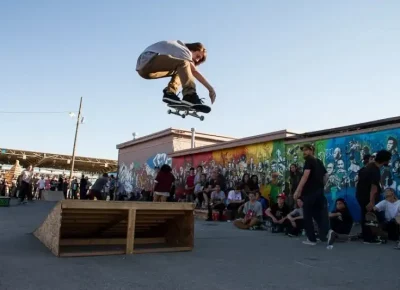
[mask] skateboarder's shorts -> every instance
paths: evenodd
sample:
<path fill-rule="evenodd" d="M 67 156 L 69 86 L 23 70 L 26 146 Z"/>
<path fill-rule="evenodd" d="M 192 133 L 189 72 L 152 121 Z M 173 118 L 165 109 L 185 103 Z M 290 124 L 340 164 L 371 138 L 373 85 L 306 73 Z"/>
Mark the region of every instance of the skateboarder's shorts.
<path fill-rule="evenodd" d="M 170 195 L 170 193 L 168 192 L 157 192 L 155 191 L 154 193 L 155 195 L 169 197 Z"/>

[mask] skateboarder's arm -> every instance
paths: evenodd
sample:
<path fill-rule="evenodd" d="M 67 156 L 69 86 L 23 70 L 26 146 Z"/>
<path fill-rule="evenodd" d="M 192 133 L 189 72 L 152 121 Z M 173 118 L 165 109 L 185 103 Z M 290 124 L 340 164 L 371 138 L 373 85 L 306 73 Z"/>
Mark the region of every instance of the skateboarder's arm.
<path fill-rule="evenodd" d="M 191 70 L 194 77 L 205 87 L 210 91 L 211 91 L 215 90 L 213 88 L 201 73 L 198 71 L 193 63 L 191 63 Z"/>

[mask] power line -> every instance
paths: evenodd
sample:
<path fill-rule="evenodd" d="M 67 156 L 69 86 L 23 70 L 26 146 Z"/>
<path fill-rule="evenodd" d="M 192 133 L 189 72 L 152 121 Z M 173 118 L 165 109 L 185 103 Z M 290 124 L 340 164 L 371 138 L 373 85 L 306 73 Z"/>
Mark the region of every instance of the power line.
<path fill-rule="evenodd" d="M 35 111 L 0 111 L 0 114 L 66 114 L 75 113 L 72 111 L 64 111 L 52 112 L 46 111 L 48 112 L 43 111 L 39 112 Z"/>

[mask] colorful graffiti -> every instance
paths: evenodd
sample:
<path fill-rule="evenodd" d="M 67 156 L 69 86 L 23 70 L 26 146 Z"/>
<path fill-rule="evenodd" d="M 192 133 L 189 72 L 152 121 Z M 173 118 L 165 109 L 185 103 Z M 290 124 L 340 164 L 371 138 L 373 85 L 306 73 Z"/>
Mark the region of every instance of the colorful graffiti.
<path fill-rule="evenodd" d="M 286 164 L 284 143 L 281 140 L 276 142 L 270 142 L 216 151 L 208 153 L 185 156 L 173 159 L 173 172 L 178 181 L 177 192 L 179 195 L 183 190 L 184 186 L 190 167 L 195 167 L 202 165 L 205 173 L 209 176 L 212 171 L 216 169 L 225 177 L 227 188 L 232 188 L 234 184 L 242 180 L 243 175 L 246 173 L 258 176 L 261 194 L 267 198 L 275 200 L 277 195 L 282 191 L 285 185 Z"/>
<path fill-rule="evenodd" d="M 119 167 L 119 172 L 118 176 L 120 184 L 122 185 L 123 189 L 126 193 L 130 193 L 136 191 L 147 190 L 151 190 L 153 187 L 155 175 L 155 167 L 160 167 L 164 164 L 172 165 L 172 159 L 165 153 L 159 153 L 153 156 L 152 156 L 144 163 L 133 162 L 129 164 L 121 163 Z"/>
<path fill-rule="evenodd" d="M 382 131 L 321 140 L 314 142 L 316 150 L 316 156 L 324 163 L 328 173 L 328 181 L 325 187 L 325 193 L 331 210 L 334 206 L 334 202 L 337 198 L 342 197 L 346 199 L 355 220 L 360 220 L 360 209 L 355 197 L 355 190 L 358 179 L 358 172 L 363 165 L 362 161 L 365 154 L 372 154 L 380 150 L 385 149 L 392 153 L 392 160 L 388 167 L 382 169 L 382 177 L 381 182 L 384 188 L 390 187 L 394 189 L 399 197 L 400 195 L 400 159 L 398 151 L 398 140 L 400 140 L 400 129 L 393 129 Z M 286 146 L 286 156 L 288 165 L 295 163 L 302 167 L 304 160 L 300 148 L 302 144 L 292 144 Z"/>

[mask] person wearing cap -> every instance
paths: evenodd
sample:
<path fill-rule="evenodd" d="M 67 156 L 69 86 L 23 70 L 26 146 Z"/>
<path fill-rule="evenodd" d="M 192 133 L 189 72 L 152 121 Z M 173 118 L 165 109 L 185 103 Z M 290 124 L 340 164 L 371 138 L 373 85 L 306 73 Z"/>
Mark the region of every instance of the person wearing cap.
<path fill-rule="evenodd" d="M 277 203 L 272 205 L 267 209 L 265 213 L 269 218 L 272 222 L 272 227 L 271 232 L 276 233 L 283 232 L 287 226 L 285 222 L 290 211 L 289 207 L 285 204 L 285 201 L 286 197 L 284 193 L 282 193 L 277 196 Z"/>
<path fill-rule="evenodd" d="M 320 241 L 326 241 L 329 228 L 328 206 L 326 198 L 324 194 L 324 186 L 328 178 L 327 172 L 321 160 L 314 157 L 314 153 L 315 149 L 313 145 L 309 144 L 305 144 L 300 148 L 303 152 L 304 159 L 305 161 L 303 169 L 303 175 L 295 192 L 294 197 L 296 199 L 302 197 L 303 201 L 304 226 L 308 240 L 302 242 L 307 245 L 316 245 L 317 242 L 313 220 L 317 223 Z"/>

